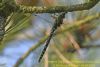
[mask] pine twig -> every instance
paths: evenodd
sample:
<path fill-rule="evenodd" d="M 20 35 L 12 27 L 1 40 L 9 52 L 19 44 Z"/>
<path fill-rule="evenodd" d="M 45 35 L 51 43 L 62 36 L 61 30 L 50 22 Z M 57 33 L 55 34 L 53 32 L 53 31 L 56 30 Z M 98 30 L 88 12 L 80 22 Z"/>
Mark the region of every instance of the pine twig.
<path fill-rule="evenodd" d="M 61 60 L 65 63 L 73 67 L 77 67 L 78 66 L 74 64 L 63 56 L 61 52 L 60 52 L 53 44 L 52 47 L 54 51 Z"/>
<path fill-rule="evenodd" d="M 80 53 L 79 50 L 81 49 L 79 45 L 75 40 L 71 33 L 69 32 L 67 32 L 67 35 L 72 44 L 72 45 L 78 53 L 79 54 Z"/>
<path fill-rule="evenodd" d="M 44 57 L 44 67 L 49 67 L 48 64 L 49 66 L 48 61 L 48 48 L 47 51 Z"/>

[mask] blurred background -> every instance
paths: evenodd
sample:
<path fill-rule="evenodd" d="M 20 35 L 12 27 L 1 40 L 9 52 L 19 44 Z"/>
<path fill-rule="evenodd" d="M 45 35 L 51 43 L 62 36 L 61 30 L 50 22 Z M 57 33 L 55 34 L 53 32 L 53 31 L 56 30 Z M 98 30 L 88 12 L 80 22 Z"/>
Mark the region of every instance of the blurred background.
<path fill-rule="evenodd" d="M 79 11 L 69 12 L 66 14 L 66 18 L 64 20 L 63 24 L 59 27 L 57 31 L 58 33 L 57 35 L 53 37 L 47 50 L 41 62 L 39 63 L 38 64 L 38 60 L 42 51 L 44 47 L 45 42 L 40 44 L 37 48 L 30 53 L 28 57 L 25 58 L 23 63 L 19 66 L 22 67 L 66 67 L 69 63 L 69 67 L 73 67 L 78 65 L 80 67 L 99 67 L 100 63 L 100 48 L 99 50 L 100 44 L 100 28 L 99 26 L 100 16 L 97 18 L 91 19 L 88 21 L 86 21 L 87 23 L 80 25 L 77 28 L 73 27 L 73 28 L 66 31 L 62 31 L 65 29 L 67 29 L 68 26 L 73 24 L 77 24 L 78 22 L 83 21 L 85 22 L 85 20 L 92 16 L 94 16 L 94 17 L 98 14 L 100 14 L 100 4 L 99 2 L 96 6 L 89 10 L 85 11 Z M 6 26 L 6 33 L 3 41 L 3 45 L 0 45 L 0 67 L 13 67 L 21 56 L 23 56 L 30 48 L 34 46 L 34 47 L 48 35 L 49 35 L 51 29 L 53 25 L 54 22 L 55 24 L 55 16 L 48 13 L 38 14 L 29 14 L 19 13 L 19 11 L 16 13 L 12 13 L 6 21 L 10 23 Z M 38 2 L 35 2 L 36 7 L 37 6 L 66 6 L 71 5 L 84 3 L 89 1 L 87 0 L 39 0 L 41 1 L 38 0 Z M 15 0 L 18 5 L 22 3 L 18 2 L 17 1 L 17 0 Z M 25 3 L 25 5 L 29 5 Z M 22 0 L 18 0 L 20 1 Z M 32 5 L 33 7 L 33 4 Z"/>

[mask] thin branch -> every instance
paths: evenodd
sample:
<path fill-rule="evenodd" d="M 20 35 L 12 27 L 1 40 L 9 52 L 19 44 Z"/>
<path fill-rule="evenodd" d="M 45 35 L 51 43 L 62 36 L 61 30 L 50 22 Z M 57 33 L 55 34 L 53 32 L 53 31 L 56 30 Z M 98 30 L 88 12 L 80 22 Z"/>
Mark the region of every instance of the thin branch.
<path fill-rule="evenodd" d="M 28 57 L 29 54 L 33 51 L 40 46 L 42 45 L 40 44 L 43 44 L 46 40 L 48 36 L 46 36 L 40 40 L 36 45 L 31 47 L 22 57 L 20 57 L 14 66 L 14 67 L 18 67 L 24 60 L 27 56 Z"/>
<path fill-rule="evenodd" d="M 44 67 L 49 67 L 48 64 L 48 48 L 47 51 L 44 56 Z"/>
<path fill-rule="evenodd" d="M 97 19 L 100 18 L 100 14 L 98 13 L 96 15 L 89 16 L 84 19 L 82 19 L 82 20 L 78 21 L 68 26 L 66 29 L 64 29 L 61 31 L 60 32 L 56 32 L 54 36 L 63 33 L 70 30 L 72 30 L 72 29 L 75 30 L 76 29 L 76 27 L 79 27 L 81 25 L 85 23 L 89 23 L 88 21 L 91 21 L 95 19 Z M 47 35 L 43 38 L 35 46 L 33 46 L 21 57 L 18 60 L 14 66 L 14 67 L 18 67 L 24 61 L 24 59 L 28 57 L 29 54 L 31 53 L 32 51 L 34 51 L 36 48 L 40 47 L 42 43 L 43 44 L 47 39 L 49 37 Z M 74 29 L 73 29 L 74 28 Z"/>
<path fill-rule="evenodd" d="M 74 30 L 81 26 L 82 25 L 86 23 L 92 23 L 90 22 L 96 19 L 100 18 L 100 13 L 97 13 L 97 14 L 90 16 L 88 16 L 81 20 L 77 21 L 73 22 L 75 23 L 69 24 L 66 26 L 67 27 L 61 30 L 54 34 L 56 35 L 57 34 L 61 34 L 59 33 L 65 32 L 69 30 L 70 32 L 70 30 Z"/>
<path fill-rule="evenodd" d="M 91 48 L 100 48 L 100 44 L 95 44 L 97 45 L 84 45 L 80 48 L 88 48 L 86 49 Z"/>
<path fill-rule="evenodd" d="M 74 64 L 63 56 L 61 52 L 53 45 L 52 46 L 54 51 L 61 60 L 65 63 L 73 67 L 77 67 L 78 66 Z"/>
<path fill-rule="evenodd" d="M 96 48 L 100 48 L 100 44 L 97 44 L 93 45 L 89 44 L 87 45 L 83 45 L 82 44 L 81 49 L 85 49 L 83 48 L 88 49 L 90 49 L 93 48 L 91 49 Z M 75 51 L 77 50 L 75 48 L 71 48 Z"/>
<path fill-rule="evenodd" d="M 80 54 L 79 50 L 81 49 L 79 45 L 75 40 L 75 39 L 70 32 L 67 32 L 67 35 L 72 44 L 72 45 L 75 49 L 76 51 L 77 49 L 78 54 Z"/>

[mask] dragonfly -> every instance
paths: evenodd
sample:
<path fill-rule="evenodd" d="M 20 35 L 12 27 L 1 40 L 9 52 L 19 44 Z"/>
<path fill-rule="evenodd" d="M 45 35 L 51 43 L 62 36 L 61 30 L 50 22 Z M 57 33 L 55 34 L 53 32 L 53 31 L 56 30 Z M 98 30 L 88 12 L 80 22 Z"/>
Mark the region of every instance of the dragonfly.
<path fill-rule="evenodd" d="M 49 36 L 47 40 L 46 39 L 46 43 L 42 52 L 40 56 L 38 61 L 40 62 L 42 58 L 45 53 L 48 46 L 50 42 L 50 41 L 52 38 L 57 28 L 60 27 L 63 22 L 63 20 L 65 17 L 66 12 L 63 12 L 59 14 L 59 15 L 56 19 L 54 24 L 52 28 Z"/>

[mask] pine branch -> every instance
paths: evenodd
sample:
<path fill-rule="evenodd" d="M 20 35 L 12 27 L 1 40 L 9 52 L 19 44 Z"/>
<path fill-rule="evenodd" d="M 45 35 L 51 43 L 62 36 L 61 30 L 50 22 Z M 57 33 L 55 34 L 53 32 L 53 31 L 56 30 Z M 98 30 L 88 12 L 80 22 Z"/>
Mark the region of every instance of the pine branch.
<path fill-rule="evenodd" d="M 79 11 L 84 10 L 88 10 L 96 5 L 100 0 L 91 0 L 87 3 L 81 4 L 67 6 L 60 6 L 46 7 L 38 7 L 32 6 L 34 7 L 30 6 L 31 7 L 27 6 L 22 6 L 24 5 L 18 6 L 18 8 L 21 12 L 30 13 L 55 13 L 66 12 Z"/>
<path fill-rule="evenodd" d="M 55 13 L 66 12 L 79 11 L 84 10 L 88 10 L 95 6 L 100 0 L 88 0 L 90 1 L 82 4 L 79 4 L 67 6 L 56 6 L 50 7 L 42 6 L 44 7 L 32 6 L 34 7 L 30 6 L 27 6 L 23 5 L 25 6 L 21 5 L 16 5 L 15 2 L 14 2 L 10 0 L 1 0 L 0 3 L 0 15 L 1 13 L 4 14 L 6 13 L 6 15 L 9 15 L 9 13 L 15 12 L 19 10 L 21 11 L 19 12 L 33 13 Z"/>

